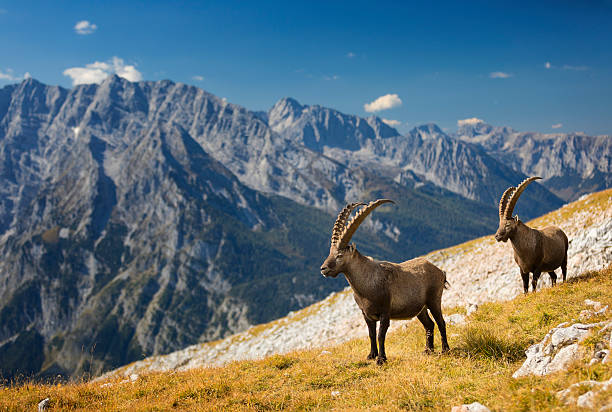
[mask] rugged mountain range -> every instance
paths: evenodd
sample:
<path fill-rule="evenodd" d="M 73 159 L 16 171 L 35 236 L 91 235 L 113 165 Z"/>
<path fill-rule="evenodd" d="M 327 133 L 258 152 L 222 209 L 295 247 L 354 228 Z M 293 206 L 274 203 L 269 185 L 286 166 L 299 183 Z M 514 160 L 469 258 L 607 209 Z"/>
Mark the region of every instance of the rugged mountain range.
<path fill-rule="evenodd" d="M 304 106 L 291 99 L 282 99 L 267 113 L 250 112 L 197 88 L 168 81 L 132 83 L 113 75 L 99 85 L 79 85 L 70 90 L 43 84 L 32 79 L 0 89 L 0 285 L 0 367 L 2 375 L 9 378 L 21 373 L 38 376 L 94 374 L 146 356 L 166 353 L 199 342 L 216 339 L 309 305 L 346 285 L 342 279 L 323 280 L 317 269 L 327 249 L 335 213 L 347 202 L 388 196 L 396 200 L 397 206 L 380 208 L 354 238 L 363 252 L 385 259 L 401 260 L 494 231 L 497 222 L 495 205 L 501 191 L 525 177 L 488 154 L 484 147 L 448 136 L 433 125 L 422 126 L 403 136 L 376 117 L 364 119 L 317 106 Z M 561 200 L 536 183 L 522 196 L 518 211 L 530 217 L 559 206 Z"/>
<path fill-rule="evenodd" d="M 286 98 L 281 100 L 269 111 L 267 119 L 272 129 L 288 139 L 317 151 L 352 168 L 363 168 L 379 176 L 383 176 L 407 187 L 415 187 L 428 182 L 472 200 L 496 206 L 500 196 L 507 187 L 515 185 L 523 179 L 524 175 L 488 154 L 485 149 L 449 136 L 433 124 L 416 127 L 403 136 L 376 117 L 364 119 L 319 106 L 303 106 L 293 99 Z M 522 209 L 527 217 L 534 217 L 559 206 L 562 202 L 542 186 L 537 186 L 522 199 Z"/>
<path fill-rule="evenodd" d="M 498 160 L 516 170 L 528 175 L 538 175 L 544 178 L 545 186 L 558 196 L 567 201 L 575 200 L 583 194 L 612 187 L 612 136 L 588 136 L 582 133 L 558 134 L 547 134 L 516 131 L 508 127 L 495 127 L 483 122 L 477 122 L 472 124 L 465 124 L 460 127 L 455 137 L 463 141 L 472 143 L 481 147 Z"/>
<path fill-rule="evenodd" d="M 40 83 L 32 79 L 0 89 L 0 271 L 0 363 L 3 376 L 10 378 L 20 373 L 42 376 L 93 374 L 148 355 L 164 353 L 198 342 L 215 339 L 305 306 L 344 286 L 343 280 L 325 280 L 317 273 L 321 258 L 327 251 L 330 229 L 339 207 L 347 200 L 393 195 L 399 206 L 381 211 L 356 238 L 364 252 L 388 259 L 404 259 L 493 229 L 496 211 L 491 206 L 468 200 L 429 183 L 416 189 L 358 167 L 351 167 L 274 132 L 260 115 L 228 103 L 197 88 L 165 81 L 131 83 L 115 76 L 98 85 L 82 85 L 69 90 Z"/>

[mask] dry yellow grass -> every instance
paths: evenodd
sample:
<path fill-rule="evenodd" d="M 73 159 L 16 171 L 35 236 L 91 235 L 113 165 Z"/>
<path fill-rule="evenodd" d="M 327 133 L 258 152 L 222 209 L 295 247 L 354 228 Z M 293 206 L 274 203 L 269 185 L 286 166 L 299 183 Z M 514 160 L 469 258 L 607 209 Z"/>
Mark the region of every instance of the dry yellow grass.
<path fill-rule="evenodd" d="M 366 410 L 449 410 L 454 405 L 479 401 L 496 411 L 567 410 L 554 393 L 584 379 L 604 380 L 612 377 L 612 369 L 605 365 L 576 365 L 568 371 L 545 377 L 529 377 L 516 380 L 510 376 L 521 365 L 524 348 L 543 338 L 547 331 L 561 322 L 576 319 L 584 306 L 584 299 L 590 298 L 612 306 L 612 267 L 605 270 L 590 273 L 554 288 L 517 298 L 508 302 L 484 304 L 471 318 L 466 326 L 449 326 L 449 340 L 453 351 L 448 354 L 424 355 L 424 330 L 418 322 L 409 322 L 405 328 L 389 335 L 387 342 L 388 363 L 381 368 L 365 360 L 369 345 L 366 339 L 357 339 L 329 349 L 330 354 L 322 354 L 320 349 L 273 356 L 263 360 L 235 362 L 221 368 L 200 369 L 177 373 L 157 373 L 141 376 L 134 382 L 121 383 L 121 379 L 110 380 L 111 385 L 103 387 L 101 382 L 47 385 L 34 383 L 4 386 L 0 390 L 0 410 L 34 410 L 41 399 L 50 398 L 48 410 L 127 410 L 131 411 L 172 410 Z M 596 401 L 600 406 L 612 400 L 612 391 L 600 395 Z"/>

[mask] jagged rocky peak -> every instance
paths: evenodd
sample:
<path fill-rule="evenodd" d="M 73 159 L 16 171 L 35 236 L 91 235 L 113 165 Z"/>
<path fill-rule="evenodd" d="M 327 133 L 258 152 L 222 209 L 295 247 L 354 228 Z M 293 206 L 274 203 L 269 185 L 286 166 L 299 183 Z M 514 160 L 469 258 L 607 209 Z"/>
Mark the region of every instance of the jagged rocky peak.
<path fill-rule="evenodd" d="M 390 126 L 386 123 L 380 118 L 376 116 L 370 116 L 366 118 L 367 123 L 373 128 L 376 133 L 376 138 L 386 138 L 398 136 L 399 132 L 394 127 Z"/>
<path fill-rule="evenodd" d="M 489 133 L 493 130 L 493 126 L 487 123 L 480 119 L 474 118 L 460 121 L 459 122 L 457 134 L 462 136 L 473 137 L 482 134 Z"/>
<path fill-rule="evenodd" d="M 283 98 L 271 108 L 268 114 L 268 122 L 271 128 L 282 136 L 319 152 L 323 152 L 325 147 L 357 150 L 365 145 L 367 141 L 398 136 L 398 132 L 378 118 L 373 116 L 368 118 L 345 114 L 336 110 L 318 105 L 302 105 L 293 98 Z"/>
<path fill-rule="evenodd" d="M 432 123 L 428 123 L 423 125 L 415 127 L 409 133 L 414 135 L 419 136 L 424 139 L 432 138 L 436 138 L 440 136 L 447 136 L 436 124 Z"/>
<path fill-rule="evenodd" d="M 288 115 L 297 116 L 300 114 L 305 106 L 301 105 L 296 99 L 289 97 L 284 97 L 277 102 L 270 110 L 270 112 L 274 112 L 278 113 L 284 117 Z"/>

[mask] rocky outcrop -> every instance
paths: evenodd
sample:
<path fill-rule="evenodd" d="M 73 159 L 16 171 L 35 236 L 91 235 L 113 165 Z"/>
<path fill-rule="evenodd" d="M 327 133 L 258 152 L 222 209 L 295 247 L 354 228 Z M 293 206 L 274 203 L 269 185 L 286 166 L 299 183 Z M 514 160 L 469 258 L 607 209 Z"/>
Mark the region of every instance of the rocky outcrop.
<path fill-rule="evenodd" d="M 557 397 L 564 402 L 567 406 L 571 407 L 586 408 L 584 409 L 594 410 L 595 401 L 599 394 L 612 389 L 612 378 L 602 382 L 591 380 L 584 381 L 573 384 L 569 387 L 556 393 Z M 600 411 L 607 411 L 612 410 L 612 405 L 609 404 L 597 409 Z M 586 392 L 580 393 L 581 389 L 583 392 L 586 388 Z"/>
<path fill-rule="evenodd" d="M 602 326 L 601 324 L 576 324 L 570 325 L 566 322 L 561 324 L 549 332 L 542 341 L 529 347 L 526 352 L 527 358 L 521 367 L 512 375 L 515 378 L 531 375 L 542 376 L 567 369 L 573 363 L 579 360 L 584 356 L 584 352 L 579 343 L 587 337 L 592 329 Z"/>
<path fill-rule="evenodd" d="M 587 324 L 576 323 L 568 326 L 567 322 L 560 325 L 550 331 L 541 342 L 529 347 L 526 352 L 527 358 L 521 367 L 513 374 L 513 378 L 518 378 L 530 375 L 542 376 L 566 370 L 573 364 L 582 364 L 585 357 L 589 358 L 588 367 L 600 362 L 609 363 L 608 357 L 612 346 L 612 319 L 600 322 Z M 595 406 L 600 395 L 612 388 L 612 379 L 605 381 L 588 380 L 572 384 L 567 388 L 557 392 L 556 396 L 568 406 L 594 410 Z M 602 316 L 605 312 L 605 308 L 598 302 L 586 298 L 585 304 L 592 307 L 599 312 L 596 316 Z M 593 337 L 597 342 L 594 346 L 594 351 L 579 344 L 588 337 Z M 609 405 L 605 403 L 603 407 L 597 408 L 597 410 L 610 410 Z"/>

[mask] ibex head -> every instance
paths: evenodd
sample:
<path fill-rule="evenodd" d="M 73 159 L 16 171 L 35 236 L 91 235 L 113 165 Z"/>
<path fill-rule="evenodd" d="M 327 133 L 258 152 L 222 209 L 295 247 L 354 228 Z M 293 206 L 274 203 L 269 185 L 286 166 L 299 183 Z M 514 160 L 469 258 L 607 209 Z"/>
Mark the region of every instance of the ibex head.
<path fill-rule="evenodd" d="M 365 203 L 349 203 L 339 214 L 333 228 L 331 239 L 330 253 L 321 266 L 321 274 L 326 277 L 335 277 L 346 269 L 347 262 L 354 256 L 355 251 L 355 246 L 349 243 L 356 230 L 369 214 L 377 207 L 385 203 L 395 203 L 388 199 L 379 199 L 366 205 Z M 359 211 L 347 224 L 346 221 L 354 209 L 360 206 L 366 206 Z"/>
<path fill-rule="evenodd" d="M 499 207 L 499 214 L 500 220 L 498 229 L 495 236 L 496 241 L 501 241 L 506 242 L 511 237 L 520 221 L 517 216 L 512 216 L 516 203 L 521 194 L 530 183 L 541 178 L 536 176 L 525 179 L 518 187 L 510 187 L 504 192 L 500 200 Z"/>

